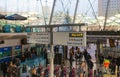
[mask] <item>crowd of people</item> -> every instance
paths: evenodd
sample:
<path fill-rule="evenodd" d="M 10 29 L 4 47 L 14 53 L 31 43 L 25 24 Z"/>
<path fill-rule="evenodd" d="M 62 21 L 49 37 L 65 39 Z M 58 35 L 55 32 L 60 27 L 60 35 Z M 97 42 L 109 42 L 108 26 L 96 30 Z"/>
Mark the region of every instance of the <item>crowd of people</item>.
<path fill-rule="evenodd" d="M 20 53 L 20 54 L 13 57 L 12 56 L 10 61 L 4 61 L 0 63 L 1 67 L 0 66 L 3 76 L 4 77 L 19 77 L 20 75 L 20 63 L 25 61 L 27 59 L 31 59 L 36 57 L 37 55 L 36 51 L 35 50 L 31 50 L 31 51 L 26 50 L 24 53 Z"/>
<path fill-rule="evenodd" d="M 76 75 L 79 77 L 84 77 L 84 72 L 85 62 L 83 62 L 79 65 L 81 66 L 77 69 L 75 68 L 70 69 L 72 68 L 62 65 L 55 65 L 54 70 L 54 77 L 76 77 Z M 25 77 L 49 77 L 50 73 L 50 67 L 48 63 L 47 67 L 43 67 L 41 64 L 37 67 L 35 67 L 31 68 L 30 73 L 30 75 L 26 75 Z M 26 72 L 24 70 L 28 68 L 24 68 L 23 70 L 24 74 Z M 26 71 L 27 73 L 27 70 Z"/>
<path fill-rule="evenodd" d="M 94 70 L 93 69 L 94 64 L 93 63 L 91 60 L 92 58 L 91 56 L 86 49 L 82 52 L 81 53 L 80 48 L 76 47 L 72 47 L 69 52 L 70 57 L 69 59 L 70 67 L 62 66 L 61 65 L 57 66 L 54 67 L 54 73 L 55 77 L 75 77 L 77 75 L 79 77 L 86 77 L 84 76 L 89 77 L 94 77 L 92 76 L 97 77 L 103 76 L 104 73 L 103 70 L 98 69 Z M 100 54 L 98 55 L 99 57 L 99 61 L 103 61 L 99 63 L 101 64 L 99 65 L 103 66 L 103 63 L 105 59 L 109 59 L 110 61 L 110 66 L 109 66 L 111 74 L 115 74 L 116 65 L 117 65 L 119 70 L 120 65 L 120 58 L 118 57 L 116 58 L 110 55 L 106 56 L 104 56 Z M 49 66 L 45 66 L 47 67 L 43 67 L 47 69 L 43 69 L 43 68 L 41 69 L 44 71 L 38 72 L 38 68 L 34 68 L 31 70 L 34 70 L 34 72 L 31 72 L 31 76 L 34 77 L 41 77 L 39 76 L 44 77 L 49 77 L 49 72 L 50 68 Z M 74 62 L 76 66 L 77 66 L 79 67 L 74 67 Z M 118 72 L 118 77 L 120 76 Z M 87 69 L 85 69 L 86 67 L 87 65 Z M 48 62 L 47 64 L 49 64 Z M 36 70 L 36 73 L 35 71 Z"/>
<path fill-rule="evenodd" d="M 15 62 L 9 61 L 11 62 L 4 62 L 1 64 L 1 68 L 3 75 L 3 77 L 19 77 L 20 73 L 19 72 L 19 68 Z"/>
<path fill-rule="evenodd" d="M 93 62 L 91 61 L 91 57 L 89 53 L 88 54 L 87 50 L 84 50 L 82 53 L 78 47 L 75 47 L 77 48 L 72 47 L 69 52 L 69 57 L 70 55 L 69 60 L 70 67 L 68 66 L 59 65 L 55 65 L 54 69 L 54 73 L 55 77 L 76 77 L 76 75 L 79 77 L 85 77 L 86 74 L 87 76 L 86 71 L 86 65 L 88 66 L 88 70 L 87 68 L 88 72 L 88 76 L 86 77 L 93 77 Z M 46 67 L 43 68 L 41 65 L 37 68 L 33 68 L 33 70 L 32 68 L 33 72 L 31 72 L 32 77 L 49 77 L 49 73 L 50 69 L 49 65 Z M 78 67 L 74 67 L 73 65 L 75 61 L 75 65 Z M 73 50 L 76 49 L 76 51 Z M 82 59 L 85 58 L 85 60 Z"/>
<path fill-rule="evenodd" d="M 23 62 L 27 59 L 32 59 L 36 57 L 37 56 L 37 52 L 33 49 L 32 48 L 30 52 L 27 48 L 24 53 L 21 53 L 18 57 L 20 58 L 21 62 Z"/>
<path fill-rule="evenodd" d="M 91 61 L 92 57 L 91 56 L 85 48 L 84 51 L 81 52 L 80 48 L 76 47 L 71 47 L 69 50 L 69 60 L 68 58 L 70 66 L 66 66 L 63 64 L 59 65 L 55 65 L 54 70 L 54 76 L 57 77 L 76 77 L 76 74 L 79 77 L 94 77 L 92 76 L 97 77 L 99 77 L 101 73 L 102 76 L 102 74 L 101 70 L 97 69 L 98 70 L 93 70 L 94 63 Z M 20 63 L 25 61 L 27 59 L 32 59 L 36 57 L 37 56 L 37 52 L 35 50 L 31 50 L 31 51 L 26 50 L 26 52 L 25 52 L 20 55 L 13 58 L 12 59 L 10 62 L 2 62 L 1 64 L 1 68 L 3 75 L 3 77 L 20 77 L 20 69 L 22 69 L 22 73 L 27 73 L 28 67 L 27 69 L 27 65 L 24 65 L 20 66 Z M 39 66 L 32 67 L 29 71 L 30 74 L 26 74 L 26 77 L 49 77 L 50 73 L 50 67 L 48 61 L 45 63 L 47 63 L 46 66 L 44 66 L 40 64 L 39 65 Z M 120 68 L 120 57 L 115 57 L 111 55 L 105 56 L 102 54 L 98 54 L 98 57 L 100 65 L 99 67 L 103 66 L 103 63 L 105 59 L 108 59 L 110 61 L 110 65 L 109 67 L 111 70 L 111 74 L 115 74 L 116 64 L 118 67 L 118 72 Z M 47 59 L 47 55 L 43 56 Z M 45 51 L 44 55 L 45 54 L 47 54 Z M 98 76 L 98 72 L 99 70 L 99 74 Z M 73 65 L 75 64 L 76 66 Z M 87 65 L 87 70 L 86 68 Z M 86 73 L 87 71 L 87 75 Z M 46 51 L 46 48 L 45 50 Z"/>
<path fill-rule="evenodd" d="M 69 57 L 70 68 L 71 68 L 75 65 L 73 65 L 75 61 L 76 65 L 77 65 L 77 61 L 80 63 L 84 61 L 85 61 L 86 64 L 88 69 L 83 71 L 88 71 L 88 77 L 94 77 L 92 76 L 97 77 L 101 76 L 99 77 L 104 76 L 102 75 L 106 73 L 106 71 L 104 71 L 105 66 L 104 68 L 104 61 L 106 60 L 106 59 L 110 61 L 110 64 L 108 68 L 109 68 L 109 71 L 111 75 L 115 75 L 116 70 L 116 66 L 118 66 L 117 71 L 118 77 L 120 76 L 120 57 L 113 56 L 113 54 L 109 55 L 108 53 L 108 55 L 104 55 L 99 53 L 98 55 L 98 59 L 97 63 L 99 61 L 100 66 L 96 66 L 96 69 L 93 69 L 94 65 L 94 64 L 91 60 L 92 57 L 91 56 L 85 48 L 84 51 L 81 52 L 79 48 L 77 46 L 76 48 L 72 47 L 71 47 L 69 52 L 70 58 Z M 84 58 L 86 60 L 83 60 L 83 56 Z M 95 54 L 96 58 L 97 60 L 97 57 Z M 103 66 L 103 69 L 100 68 L 102 68 Z"/>
<path fill-rule="evenodd" d="M 70 63 L 70 68 L 72 68 L 73 67 L 73 63 L 75 63 L 76 66 L 80 64 L 84 61 L 85 61 L 88 67 L 87 71 L 88 70 L 89 76 L 92 77 L 93 62 L 91 61 L 91 55 L 87 51 L 86 49 L 83 52 L 80 51 L 80 48 L 77 47 L 75 48 L 73 47 L 70 49 L 69 54 L 70 55 L 69 62 Z M 84 71 L 86 71 L 85 69 Z M 75 67 L 75 66 L 74 66 Z M 91 76 L 90 75 L 91 75 Z"/>

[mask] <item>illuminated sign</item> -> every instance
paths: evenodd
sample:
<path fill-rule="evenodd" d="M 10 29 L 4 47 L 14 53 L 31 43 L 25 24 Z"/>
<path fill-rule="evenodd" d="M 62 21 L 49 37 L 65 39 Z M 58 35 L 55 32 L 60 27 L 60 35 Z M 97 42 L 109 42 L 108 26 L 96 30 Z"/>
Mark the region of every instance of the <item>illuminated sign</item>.
<path fill-rule="evenodd" d="M 83 37 L 83 33 L 69 33 L 69 37 Z"/>

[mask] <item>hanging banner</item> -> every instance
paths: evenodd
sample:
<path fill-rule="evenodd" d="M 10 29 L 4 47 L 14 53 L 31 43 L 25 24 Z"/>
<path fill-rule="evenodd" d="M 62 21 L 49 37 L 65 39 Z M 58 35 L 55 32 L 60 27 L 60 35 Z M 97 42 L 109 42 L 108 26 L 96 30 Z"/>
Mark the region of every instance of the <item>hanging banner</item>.
<path fill-rule="evenodd" d="M 85 46 L 86 48 L 86 32 L 54 32 L 53 35 L 53 44 L 56 45 L 62 45 L 75 46 Z"/>
<path fill-rule="evenodd" d="M 30 43 L 44 44 L 49 44 L 50 42 L 50 33 L 46 32 L 41 32 L 37 33 L 28 33 L 27 36 L 27 42 Z"/>

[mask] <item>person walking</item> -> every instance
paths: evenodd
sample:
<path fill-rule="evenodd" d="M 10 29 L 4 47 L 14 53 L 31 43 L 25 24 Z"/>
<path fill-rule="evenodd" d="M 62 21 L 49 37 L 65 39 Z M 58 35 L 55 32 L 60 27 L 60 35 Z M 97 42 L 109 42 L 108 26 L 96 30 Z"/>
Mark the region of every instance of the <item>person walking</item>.
<path fill-rule="evenodd" d="M 7 66 L 7 62 L 3 62 L 1 66 L 3 74 L 3 77 L 6 77 L 8 65 Z"/>
<path fill-rule="evenodd" d="M 12 72 L 11 70 L 12 76 L 13 77 L 20 77 L 18 75 L 18 71 L 17 66 L 14 62 L 12 66 Z"/>
<path fill-rule="evenodd" d="M 75 55 L 74 54 L 74 47 L 72 47 L 69 52 L 70 58 L 69 59 L 70 65 L 70 69 L 72 69 L 72 65 L 74 64 L 72 64 L 74 60 Z"/>
<path fill-rule="evenodd" d="M 37 77 L 36 69 L 34 67 L 31 72 L 31 77 Z"/>
<path fill-rule="evenodd" d="M 42 67 L 41 63 L 37 69 L 37 73 L 40 77 L 43 69 L 43 65 Z"/>
<path fill-rule="evenodd" d="M 9 62 L 9 64 L 7 70 L 7 77 L 11 77 L 13 75 L 11 74 L 12 68 L 12 64 L 13 66 L 12 62 L 13 61 Z"/>
<path fill-rule="evenodd" d="M 44 48 L 44 58 L 46 61 L 46 68 L 49 63 L 48 60 L 48 56 L 47 58 L 48 55 L 47 50 L 48 49 Z"/>
<path fill-rule="evenodd" d="M 80 64 L 82 60 L 83 54 L 80 50 L 80 48 L 76 47 L 76 51 L 75 55 L 76 61 L 76 65 Z"/>
<path fill-rule="evenodd" d="M 80 65 L 79 69 L 78 67 L 78 77 L 84 77 L 84 75 L 85 69 L 84 71 L 85 66 L 85 62 L 82 62 Z"/>

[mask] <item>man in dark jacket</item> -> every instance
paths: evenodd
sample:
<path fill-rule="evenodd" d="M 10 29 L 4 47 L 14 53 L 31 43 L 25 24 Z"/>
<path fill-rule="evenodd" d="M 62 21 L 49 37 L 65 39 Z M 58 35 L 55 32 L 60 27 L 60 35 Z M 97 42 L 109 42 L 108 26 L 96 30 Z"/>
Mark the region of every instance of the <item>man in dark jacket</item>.
<path fill-rule="evenodd" d="M 118 71 L 120 68 L 120 57 L 118 57 L 116 63 L 118 66 Z"/>
<path fill-rule="evenodd" d="M 102 54 L 98 54 L 98 56 L 100 64 L 101 66 L 103 64 L 104 58 Z"/>
<path fill-rule="evenodd" d="M 3 77 L 6 77 L 7 71 L 7 66 L 8 68 L 7 62 L 3 62 L 1 66 L 2 68 L 3 73 Z"/>
<path fill-rule="evenodd" d="M 39 65 L 38 69 L 37 70 L 37 75 L 38 73 L 40 77 L 41 75 L 42 69 L 43 69 L 42 65 Z"/>

